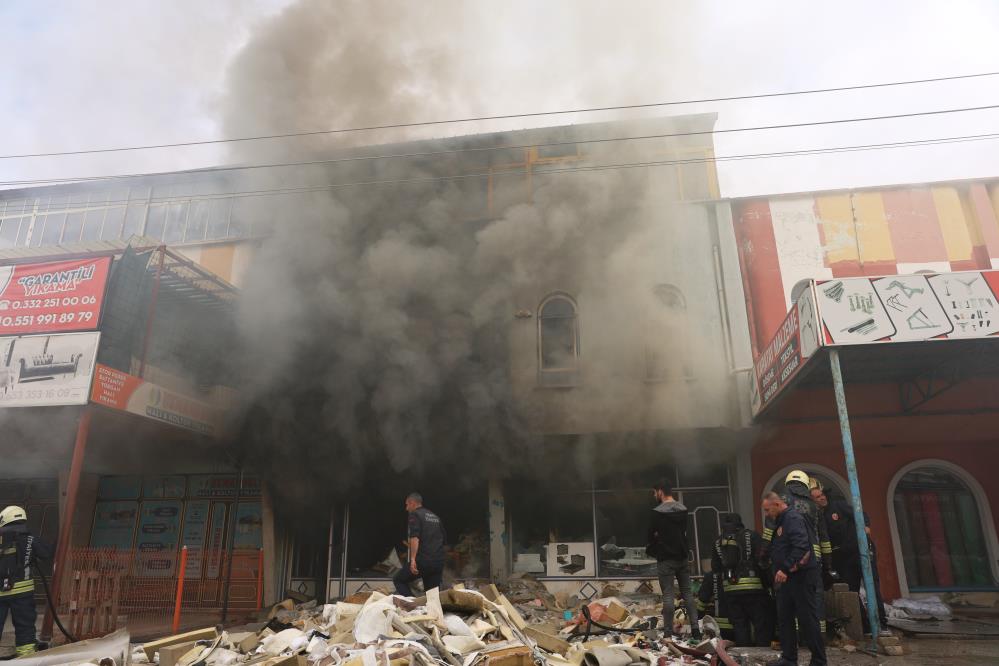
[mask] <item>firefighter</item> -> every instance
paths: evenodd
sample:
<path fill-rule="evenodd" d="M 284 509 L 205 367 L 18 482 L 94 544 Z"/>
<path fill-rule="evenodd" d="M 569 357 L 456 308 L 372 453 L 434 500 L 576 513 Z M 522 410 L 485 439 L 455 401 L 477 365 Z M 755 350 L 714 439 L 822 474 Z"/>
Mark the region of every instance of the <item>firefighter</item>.
<path fill-rule="evenodd" d="M 735 513 L 722 514 L 722 531 L 712 550 L 712 569 L 722 580 L 722 590 L 727 601 L 728 615 L 733 627 L 736 645 L 768 647 L 773 639 L 774 627 L 774 616 L 768 589 L 765 584 L 763 556 L 763 540 L 759 534 L 744 527 L 741 517 Z"/>
<path fill-rule="evenodd" d="M 785 490 L 782 497 L 787 504 L 804 516 L 812 530 L 816 533 L 818 541 L 815 545 L 815 557 L 821 563 L 823 584 L 817 594 L 820 613 L 820 624 L 824 635 L 826 631 L 824 593 L 823 588 L 840 579 L 831 566 L 832 547 L 827 534 L 825 524 L 819 508 L 812 499 L 810 490 L 811 480 L 805 472 L 800 470 L 793 470 L 785 476 Z M 773 524 L 767 520 L 763 534 L 764 543 L 769 544 L 773 535 Z"/>
<path fill-rule="evenodd" d="M 819 542 L 808 520 L 799 512 L 789 507 L 784 498 L 771 491 L 764 498 L 762 507 L 774 526 L 771 556 L 780 628 L 781 658 L 768 663 L 768 666 L 790 666 L 798 663 L 798 629 L 811 654 L 810 666 L 824 666 L 827 662 L 822 634 L 819 624 L 819 596 L 823 590 L 820 567 L 814 548 Z"/>
<path fill-rule="evenodd" d="M 737 642 L 730 617 L 730 609 L 729 600 L 725 594 L 723 588 L 719 585 L 720 575 L 717 570 L 705 573 L 698 591 L 696 604 L 699 616 L 710 615 L 715 619 L 721 632 L 721 638 Z"/>
<path fill-rule="evenodd" d="M 22 657 L 36 652 L 36 624 L 37 614 L 34 597 L 34 582 L 31 568 L 36 559 L 50 560 L 52 554 L 49 547 L 32 535 L 27 525 L 27 515 L 23 508 L 16 506 L 7 506 L 0 514 L 0 632 L 9 612 L 15 632 L 16 657 Z"/>
<path fill-rule="evenodd" d="M 855 515 L 852 505 L 842 496 L 837 494 L 831 489 L 825 489 L 817 484 L 812 490 L 812 497 L 823 511 L 823 516 L 832 546 L 832 559 L 834 569 L 853 592 L 860 592 L 863 587 L 862 567 L 856 529 Z M 866 547 L 868 548 L 877 596 L 879 621 L 882 630 L 887 628 L 881 598 L 876 556 L 873 543 L 869 535 L 868 518 L 865 513 L 865 531 L 868 535 Z M 868 616 L 863 612 L 861 616 L 865 632 L 870 632 Z"/>

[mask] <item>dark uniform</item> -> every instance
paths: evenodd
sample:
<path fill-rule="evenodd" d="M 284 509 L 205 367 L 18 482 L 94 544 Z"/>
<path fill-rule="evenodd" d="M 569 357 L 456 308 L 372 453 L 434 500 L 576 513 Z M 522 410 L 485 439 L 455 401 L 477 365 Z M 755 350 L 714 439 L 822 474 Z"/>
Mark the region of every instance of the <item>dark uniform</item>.
<path fill-rule="evenodd" d="M 440 588 L 445 560 L 446 533 L 441 519 L 427 508 L 422 506 L 409 513 L 407 533 L 409 538 L 418 537 L 419 543 L 416 558 L 418 574 L 412 574 L 408 561 L 404 563 L 403 567 L 393 578 L 397 594 L 411 597 L 412 591 L 409 584 L 421 577 L 425 590 Z"/>
<path fill-rule="evenodd" d="M 813 551 L 817 560 L 821 563 L 822 572 L 820 578 L 832 580 L 834 576 L 831 562 L 832 546 L 829 540 L 821 510 L 811 497 L 809 489 L 806 484 L 796 481 L 786 483 L 785 492 L 781 495 L 790 508 L 795 510 L 805 518 L 817 538 L 817 542 L 813 546 Z M 820 627 L 823 635 L 826 631 L 824 592 L 824 586 L 820 585 L 816 601 L 819 609 Z M 769 542 L 773 534 L 773 525 L 766 524 L 763 534 L 764 542 Z"/>
<path fill-rule="evenodd" d="M 0 632 L 10 613 L 15 633 L 16 656 L 20 657 L 32 654 L 36 651 L 36 628 L 37 612 L 34 597 L 35 586 L 32 571 L 32 565 L 36 559 L 50 560 L 52 556 L 51 549 L 31 534 L 24 520 L 9 523 L 0 529 Z"/>
<path fill-rule="evenodd" d="M 828 500 L 828 504 L 823 514 L 832 547 L 832 564 L 842 581 L 848 585 L 851 591 L 858 592 L 863 588 L 862 568 L 857 536 L 855 515 L 852 505 L 844 498 L 827 490 L 825 494 Z M 874 578 L 879 621 L 884 629 L 887 625 L 883 603 L 881 598 L 876 553 L 873 542 L 868 537 L 866 545 L 871 560 L 872 574 Z M 865 631 L 870 631 L 867 614 L 863 613 L 862 618 Z M 865 528 L 868 522 L 865 514 Z"/>
<path fill-rule="evenodd" d="M 798 642 L 795 621 L 810 652 L 812 666 L 823 666 L 827 663 L 824 644 L 819 622 L 818 598 L 822 590 L 822 579 L 820 565 L 816 558 L 814 549 L 818 544 L 815 534 L 805 517 L 793 509 L 788 508 L 776 519 L 774 526 L 771 557 L 774 574 L 781 571 L 789 577 L 785 583 L 775 583 L 782 659 L 791 664 L 797 663 Z"/>
<path fill-rule="evenodd" d="M 765 567 L 762 561 L 764 546 L 761 535 L 744 527 L 738 514 L 727 514 L 723 517 L 722 534 L 714 545 L 712 556 L 712 570 L 722 578 L 722 590 L 727 601 L 728 614 L 734 630 L 734 641 L 741 646 L 769 646 L 773 638 L 774 628 L 773 610 L 764 572 Z"/>
<path fill-rule="evenodd" d="M 713 572 L 708 572 L 703 577 L 697 596 L 697 608 L 699 617 L 708 614 L 715 619 L 721 631 L 721 635 L 723 639 L 737 642 L 730 617 L 730 608 L 727 597 L 719 583 L 720 576 Z"/>

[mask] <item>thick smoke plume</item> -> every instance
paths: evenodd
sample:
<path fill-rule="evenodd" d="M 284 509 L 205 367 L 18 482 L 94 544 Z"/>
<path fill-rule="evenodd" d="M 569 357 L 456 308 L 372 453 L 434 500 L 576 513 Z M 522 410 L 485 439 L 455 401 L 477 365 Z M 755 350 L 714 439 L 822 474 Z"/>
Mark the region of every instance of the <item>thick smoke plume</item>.
<path fill-rule="evenodd" d="M 636 402 L 644 358 L 646 314 L 656 306 L 651 286 L 665 281 L 663 260 L 684 229 L 670 228 L 669 185 L 641 170 L 536 177 L 531 201 L 487 207 L 484 178 L 412 182 L 436 176 L 483 171 L 482 153 L 462 157 L 382 160 L 255 173 L 240 180 L 238 189 L 392 180 L 410 182 L 259 199 L 254 215 L 269 231 L 246 278 L 239 321 L 248 374 L 243 389 L 252 402 L 242 436 L 258 466 L 288 472 L 288 483 L 274 485 L 285 496 L 320 485 L 340 491 L 372 480 L 372 470 L 384 470 L 386 477 L 440 472 L 444 461 L 467 483 L 512 467 L 530 468 L 538 433 L 655 428 L 686 425 L 683 396 L 664 388 L 652 404 Z M 444 39 L 430 47 L 417 45 L 416 35 L 447 34 L 421 14 L 417 5 L 359 2 L 328 3 L 309 0 L 296 4 L 257 32 L 232 66 L 225 118 L 231 135 L 300 128 L 345 127 L 452 117 L 476 111 L 480 105 L 462 54 Z M 514 319 L 515 311 L 536 309 L 540 295 L 570 289 L 581 304 L 613 303 L 586 311 L 583 336 L 590 341 L 587 389 L 573 410 L 586 412 L 585 424 L 568 415 L 560 428 L 531 406 L 530 391 L 517 391 L 525 360 L 511 353 L 514 338 L 536 322 Z M 240 147 L 234 158 L 246 162 L 328 152 L 374 140 L 368 135 L 351 135 L 273 146 Z M 673 347 L 689 363 L 699 355 L 697 347 Z M 613 158 L 625 162 L 637 156 L 616 145 Z M 455 144 L 422 143 L 420 151 L 453 148 Z M 536 362 L 532 345 L 526 352 L 530 379 Z M 452 4 L 456 31 L 464 4 Z M 521 188 L 523 175 L 506 177 Z"/>

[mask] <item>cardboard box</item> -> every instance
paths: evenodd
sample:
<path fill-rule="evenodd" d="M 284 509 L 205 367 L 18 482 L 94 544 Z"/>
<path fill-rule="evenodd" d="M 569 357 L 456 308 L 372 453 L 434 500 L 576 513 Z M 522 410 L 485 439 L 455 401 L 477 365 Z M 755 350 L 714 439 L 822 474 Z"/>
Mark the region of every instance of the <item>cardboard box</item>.
<path fill-rule="evenodd" d="M 517 646 L 488 653 L 485 655 L 484 666 L 534 666 L 533 653 L 529 647 L 525 646 Z"/>

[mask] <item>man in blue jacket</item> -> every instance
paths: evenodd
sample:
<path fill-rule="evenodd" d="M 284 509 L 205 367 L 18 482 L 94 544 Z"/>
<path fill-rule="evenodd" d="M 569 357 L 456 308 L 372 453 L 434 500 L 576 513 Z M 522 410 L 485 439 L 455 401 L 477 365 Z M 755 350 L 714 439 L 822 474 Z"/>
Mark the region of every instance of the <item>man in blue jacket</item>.
<path fill-rule="evenodd" d="M 798 640 L 795 624 L 796 619 L 804 641 L 811 653 L 810 666 L 825 666 L 827 659 L 819 622 L 818 593 L 822 588 L 821 565 L 816 557 L 818 538 L 803 515 L 790 508 L 780 495 L 771 491 L 763 499 L 763 511 L 774 523 L 771 555 L 780 631 L 781 658 L 769 663 L 768 666 L 793 666 L 797 664 Z"/>

